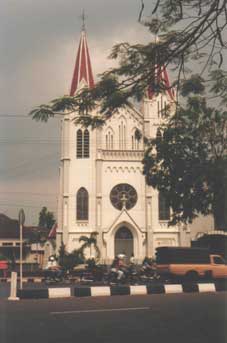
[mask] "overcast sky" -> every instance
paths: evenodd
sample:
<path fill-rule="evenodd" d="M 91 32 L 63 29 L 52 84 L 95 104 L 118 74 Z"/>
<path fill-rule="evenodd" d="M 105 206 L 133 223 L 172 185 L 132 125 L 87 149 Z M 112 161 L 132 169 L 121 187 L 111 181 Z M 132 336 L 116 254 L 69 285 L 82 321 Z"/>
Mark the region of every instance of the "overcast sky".
<path fill-rule="evenodd" d="M 113 45 L 118 42 L 127 41 L 132 43 L 149 41 L 151 37 L 147 30 L 137 23 L 138 14 L 140 10 L 140 0 L 7 0 L 1 0 L 0 23 L 0 91 L 1 96 L 0 107 L 0 213 L 4 213 L 10 217 L 17 218 L 19 209 L 24 208 L 26 216 L 26 225 L 37 224 L 39 212 L 42 206 L 47 206 L 49 210 L 56 212 L 57 205 L 59 160 L 60 148 L 59 121 L 55 119 L 50 120 L 48 124 L 33 122 L 27 115 L 32 108 L 69 92 L 80 34 L 82 9 L 85 10 L 87 18 L 86 22 L 88 41 L 94 76 L 111 66 L 111 62 L 107 57 Z M 151 11 L 151 0 L 145 1 L 147 16 Z"/>

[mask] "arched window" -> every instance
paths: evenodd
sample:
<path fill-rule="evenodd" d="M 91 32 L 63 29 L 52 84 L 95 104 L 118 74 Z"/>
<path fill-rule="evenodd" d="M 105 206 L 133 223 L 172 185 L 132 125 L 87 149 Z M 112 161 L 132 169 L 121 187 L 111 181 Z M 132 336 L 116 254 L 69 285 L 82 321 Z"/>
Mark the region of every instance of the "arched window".
<path fill-rule="evenodd" d="M 136 131 L 136 130 L 133 131 L 132 140 L 132 150 L 139 150 L 140 146 L 140 142 L 137 136 Z"/>
<path fill-rule="evenodd" d="M 89 199 L 88 193 L 86 189 L 82 187 L 78 190 L 76 200 L 77 200 L 76 207 L 76 216 L 77 220 L 88 220 L 88 211 L 89 205 L 88 207 Z"/>
<path fill-rule="evenodd" d="M 89 131 L 86 129 L 84 132 L 84 156 L 82 157 L 86 158 L 89 158 L 89 150 L 90 142 Z"/>
<path fill-rule="evenodd" d="M 127 133 L 125 120 L 126 119 L 122 118 L 119 126 L 119 150 L 125 150 L 126 148 L 126 139 Z"/>
<path fill-rule="evenodd" d="M 106 132 L 105 138 L 106 140 L 105 145 L 106 143 L 106 149 L 109 150 L 113 150 L 114 148 L 114 130 L 113 132 L 112 128 L 108 128 Z"/>
<path fill-rule="evenodd" d="M 162 221 L 166 221 L 170 220 L 170 207 L 166 198 L 163 192 L 159 192 L 159 220 Z"/>
<path fill-rule="evenodd" d="M 82 135 L 82 131 L 80 128 L 77 132 L 77 156 L 76 154 L 77 158 L 81 158 L 83 157 L 82 140 L 83 142 Z"/>
<path fill-rule="evenodd" d="M 123 226 L 124 227 L 119 228 L 115 235 L 115 239 L 133 239 L 133 236 L 131 232 L 127 227 Z"/>

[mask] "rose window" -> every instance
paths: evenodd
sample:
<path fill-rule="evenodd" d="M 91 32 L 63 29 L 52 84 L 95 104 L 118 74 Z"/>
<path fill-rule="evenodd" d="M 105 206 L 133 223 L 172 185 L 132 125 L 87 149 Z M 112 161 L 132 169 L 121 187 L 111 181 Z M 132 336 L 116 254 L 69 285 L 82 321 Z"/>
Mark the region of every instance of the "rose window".
<path fill-rule="evenodd" d="M 117 184 L 111 191 L 110 196 L 110 200 L 112 204 L 116 209 L 120 210 L 124 207 L 128 210 L 129 210 L 135 206 L 137 202 L 137 193 L 135 189 L 131 185 L 127 184 Z"/>

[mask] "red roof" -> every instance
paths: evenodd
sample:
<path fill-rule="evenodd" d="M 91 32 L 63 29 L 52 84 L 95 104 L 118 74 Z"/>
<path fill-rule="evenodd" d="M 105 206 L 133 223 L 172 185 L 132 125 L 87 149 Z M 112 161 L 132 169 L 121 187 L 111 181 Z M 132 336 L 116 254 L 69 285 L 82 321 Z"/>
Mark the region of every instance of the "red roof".
<path fill-rule="evenodd" d="M 76 60 L 73 76 L 70 92 L 70 96 L 73 96 L 79 87 L 81 81 L 85 81 L 88 87 L 90 88 L 94 87 L 94 80 L 91 65 L 90 57 L 87 43 L 86 34 L 84 30 L 81 32 L 81 36 L 78 50 Z"/>
<path fill-rule="evenodd" d="M 166 88 L 165 90 L 166 92 L 169 96 L 171 100 L 174 100 L 175 98 L 175 94 L 173 89 L 170 84 L 168 74 L 165 66 L 158 66 L 157 69 L 156 73 L 157 83 L 160 84 L 164 84 L 162 85 Z M 155 93 L 151 86 L 148 89 L 148 98 L 151 99 L 152 99 Z"/>

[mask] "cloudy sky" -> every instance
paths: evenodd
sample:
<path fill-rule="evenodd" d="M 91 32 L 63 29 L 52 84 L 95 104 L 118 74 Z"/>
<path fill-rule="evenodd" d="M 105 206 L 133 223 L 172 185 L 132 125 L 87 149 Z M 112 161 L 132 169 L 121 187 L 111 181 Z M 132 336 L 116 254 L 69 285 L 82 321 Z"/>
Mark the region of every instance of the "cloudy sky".
<path fill-rule="evenodd" d="M 138 14 L 140 10 L 140 0 L 5 0 L 1 0 L 0 25 L 0 145 L 0 212 L 17 219 L 19 208 L 24 208 L 26 216 L 26 224 L 37 224 L 39 211 L 43 205 L 56 213 L 58 186 L 58 175 L 60 147 L 59 124 L 58 119 L 51 119 L 48 124 L 33 122 L 27 115 L 32 108 L 69 92 L 80 34 L 82 9 L 86 11 L 87 18 L 86 23 L 88 40 L 94 75 L 98 74 L 111 66 L 111 61 L 107 57 L 113 45 L 118 42 L 127 41 L 132 43 L 141 42 L 148 42 L 151 37 L 147 30 L 137 23 Z M 145 2 L 148 16 L 152 9 L 152 0 Z"/>

